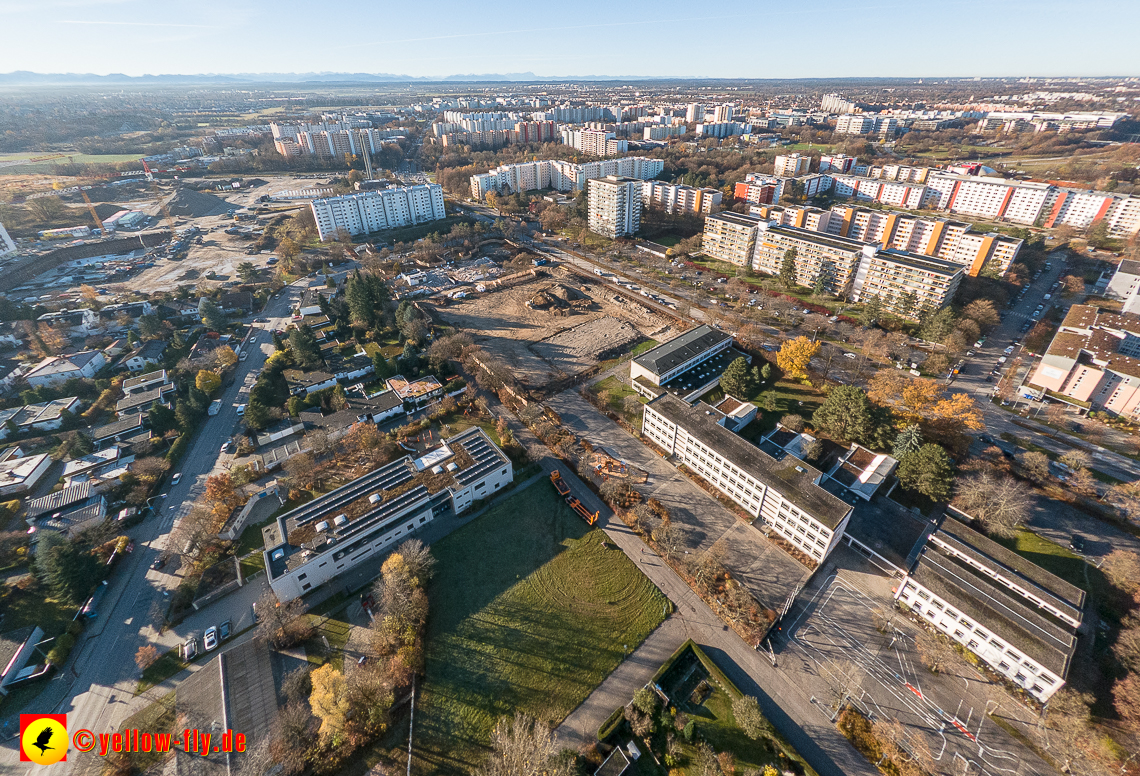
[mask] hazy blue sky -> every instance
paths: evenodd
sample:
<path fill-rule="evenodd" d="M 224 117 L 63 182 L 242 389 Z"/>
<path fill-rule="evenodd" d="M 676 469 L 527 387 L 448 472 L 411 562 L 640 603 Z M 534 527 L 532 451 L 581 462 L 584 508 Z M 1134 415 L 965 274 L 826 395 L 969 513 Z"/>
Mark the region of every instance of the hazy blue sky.
<path fill-rule="evenodd" d="M 1140 63 L 1136 36 L 1140 26 L 1140 2 L 1129 0 L 1010 2 L 1003 0 L 951 0 L 944 2 L 877 0 L 864 4 L 835 0 L 796 2 L 623 2 L 619 0 L 456 2 L 450 0 L 353 2 L 309 0 L 0 0 L 0 73 L 16 70 L 138 74 L 337 71 L 439 76 L 461 73 L 533 72 L 541 76 L 620 75 L 724 77 L 952 76 L 1021 75 L 1139 75 Z"/>

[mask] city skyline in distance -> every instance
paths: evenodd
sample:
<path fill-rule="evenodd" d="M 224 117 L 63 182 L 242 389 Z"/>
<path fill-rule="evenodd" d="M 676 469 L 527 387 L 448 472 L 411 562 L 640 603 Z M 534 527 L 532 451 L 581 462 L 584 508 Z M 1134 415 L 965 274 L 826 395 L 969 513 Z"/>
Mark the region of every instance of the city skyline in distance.
<path fill-rule="evenodd" d="M 615 4 L 584 0 L 570 9 L 506 2 L 488 13 L 484 7 L 447 1 L 434 4 L 428 16 L 420 5 L 354 7 L 350 13 L 313 13 L 312 7 L 291 0 L 149 4 L 134 0 L 0 0 L 0 26 L 8 32 L 0 57 L 0 73 L 198 76 L 237 74 L 236 80 L 262 80 L 262 74 L 311 76 L 305 81 L 320 81 L 320 74 L 370 76 L 380 80 L 515 80 L 768 79 L 860 77 L 924 77 L 928 78 L 1110 76 L 1137 75 L 1130 32 L 1140 27 L 1140 5 L 1098 0 L 1083 4 L 1081 15 L 1054 0 L 1042 3 L 961 1 L 928 6 L 894 3 L 860 5 L 824 0 L 794 7 L 705 6 L 706 14 L 679 2 Z"/>

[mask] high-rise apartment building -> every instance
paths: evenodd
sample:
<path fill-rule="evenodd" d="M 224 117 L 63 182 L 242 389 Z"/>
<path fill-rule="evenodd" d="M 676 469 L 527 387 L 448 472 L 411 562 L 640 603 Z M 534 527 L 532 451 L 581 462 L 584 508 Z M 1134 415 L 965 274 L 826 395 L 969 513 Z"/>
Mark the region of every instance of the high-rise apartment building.
<path fill-rule="evenodd" d="M 709 216 L 705 221 L 705 227 L 702 239 L 702 252 L 712 258 L 741 266 L 750 266 L 754 250 L 759 219 L 731 212 L 721 212 Z"/>
<path fill-rule="evenodd" d="M 596 129 L 576 129 L 564 128 L 561 134 L 563 143 L 589 155 L 601 157 L 614 156 L 628 151 L 628 141 L 623 139 L 617 139 L 614 132 Z"/>
<path fill-rule="evenodd" d="M 682 185 L 669 184 L 658 181 L 644 181 L 642 190 L 643 205 L 663 208 L 667 213 L 686 212 L 708 214 L 721 202 L 722 196 L 721 192 L 714 188 L 696 188 Z"/>
<path fill-rule="evenodd" d="M 684 125 L 655 125 L 643 127 L 643 140 L 665 140 L 671 137 L 683 135 L 687 129 Z"/>
<path fill-rule="evenodd" d="M 722 123 L 731 121 L 733 116 L 734 106 L 730 104 L 721 105 L 715 106 L 713 121 L 716 123 Z"/>
<path fill-rule="evenodd" d="M 829 172 L 842 174 L 851 172 L 857 164 L 857 157 L 849 156 L 842 154 L 821 155 L 818 172 L 822 173 Z"/>
<path fill-rule="evenodd" d="M 857 135 L 879 134 L 884 135 L 894 132 L 899 126 L 896 118 L 872 114 L 846 114 L 838 117 L 835 133 Z"/>
<path fill-rule="evenodd" d="M 692 103 L 687 106 L 685 117 L 686 123 L 702 122 L 704 120 L 705 110 L 703 106 L 697 103 Z"/>
<path fill-rule="evenodd" d="M 470 182 L 472 199 L 481 200 L 491 191 L 499 193 L 515 193 L 538 189 L 551 188 L 561 191 L 581 191 L 590 179 L 613 175 L 649 180 L 656 177 L 663 171 L 664 160 L 636 156 L 579 163 L 556 160 L 541 160 L 503 165 L 488 172 L 471 176 Z"/>
<path fill-rule="evenodd" d="M 310 205 L 322 241 L 336 239 L 341 231 L 353 235 L 364 234 L 446 218 L 442 188 L 439 184 L 422 184 L 313 200 Z"/>
<path fill-rule="evenodd" d="M 793 153 L 789 155 L 776 155 L 774 161 L 774 175 L 781 177 L 797 177 L 801 175 L 807 175 L 810 171 L 811 161 L 811 157 L 802 155 L 798 153 Z"/>
<path fill-rule="evenodd" d="M 642 181 L 635 178 L 609 175 L 605 177 L 590 180 L 588 194 L 588 225 L 590 230 L 598 234 L 614 239 L 620 237 L 632 237 L 640 228 L 640 220 L 642 204 Z"/>

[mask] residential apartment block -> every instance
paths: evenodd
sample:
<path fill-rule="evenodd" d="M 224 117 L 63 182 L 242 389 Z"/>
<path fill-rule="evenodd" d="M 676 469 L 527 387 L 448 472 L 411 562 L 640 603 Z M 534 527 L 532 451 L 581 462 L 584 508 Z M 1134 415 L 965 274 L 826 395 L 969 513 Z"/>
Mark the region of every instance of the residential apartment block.
<path fill-rule="evenodd" d="M 852 506 L 822 487 L 823 473 L 793 455 L 778 451 L 773 455 L 751 444 L 725 427 L 726 415 L 703 401 L 694 405 L 666 392 L 644 406 L 643 431 L 652 442 L 687 467 L 818 564 L 839 542 L 852 513 Z"/>
<path fill-rule="evenodd" d="M 838 117 L 835 132 L 837 134 L 865 135 L 874 134 L 886 135 L 895 131 L 899 126 L 896 118 L 874 114 L 845 114 Z"/>
<path fill-rule="evenodd" d="M 987 665 L 1043 703 L 1064 685 L 1077 644 L 1076 634 L 1083 620 L 1085 592 L 1017 555 L 947 515 L 938 530 L 932 534 L 914 566 L 898 586 L 895 600 L 983 660 Z"/>
<path fill-rule="evenodd" d="M 789 155 L 776 155 L 774 161 L 774 175 L 781 177 L 798 177 L 809 173 L 811 165 L 811 157 L 802 155 L 798 153 L 793 153 Z"/>
<path fill-rule="evenodd" d="M 287 158 L 310 155 L 328 159 L 335 158 L 342 158 L 346 155 L 376 154 L 380 152 L 385 141 L 392 142 L 390 132 L 368 128 L 338 128 L 331 124 L 328 129 L 308 130 L 300 127 L 320 125 L 274 125 L 274 143 L 276 151 Z"/>
<path fill-rule="evenodd" d="M 279 517 L 269 530 L 264 555 L 270 586 L 281 601 L 289 601 L 377 557 L 434 520 L 452 518 L 466 510 L 474 501 L 488 497 L 513 481 L 512 463 L 477 426 L 445 440 L 419 457 L 406 456 L 361 477 Z"/>
<path fill-rule="evenodd" d="M 1042 214 L 1054 188 L 1051 184 L 1010 180 L 990 177 L 936 173 L 928 176 L 926 183 L 929 191 L 927 206 L 940 210 L 996 220 L 1000 219 L 1023 224 L 1034 224 Z"/>
<path fill-rule="evenodd" d="M 707 214 L 711 213 L 714 207 L 719 205 L 722 199 L 722 193 L 714 188 L 698 188 L 682 185 L 669 184 L 657 181 L 645 181 L 642 185 L 643 205 L 663 208 L 667 213 L 682 212 L 689 212 Z"/>
<path fill-rule="evenodd" d="M 515 193 L 538 189 L 552 188 L 561 191 L 582 191 L 588 180 L 613 175 L 648 180 L 655 178 L 663 171 L 664 160 L 637 156 L 614 159 L 578 163 L 555 160 L 541 160 L 503 165 L 488 172 L 471 176 L 471 194 L 473 199 L 482 200 L 491 190 L 500 193 Z"/>
<path fill-rule="evenodd" d="M 610 175 L 603 178 L 597 178 L 589 180 L 588 199 L 588 226 L 591 231 L 610 238 L 627 237 L 633 236 L 639 230 L 642 205 L 642 181 L 636 178 L 622 177 Z"/>
<path fill-rule="evenodd" d="M 788 251 L 795 250 L 795 283 L 810 288 L 821 282 L 828 293 L 858 301 L 877 296 L 887 309 L 905 317 L 915 318 L 923 308 L 939 308 L 951 302 L 965 273 L 963 266 L 954 262 L 891 248 L 885 249 L 877 242 L 868 242 L 819 230 L 839 220 L 832 214 L 812 209 L 802 209 L 794 220 L 815 225 L 813 229 L 783 224 L 774 218 L 788 215 L 791 209 L 770 208 L 762 215 L 716 214 L 706 219 L 703 246 L 705 255 L 740 265 L 748 265 L 770 275 L 779 275 Z"/>
<path fill-rule="evenodd" d="M 310 205 L 322 241 L 336 239 L 341 229 L 351 235 L 364 234 L 446 218 L 442 188 L 439 184 L 421 184 L 313 200 Z"/>
<path fill-rule="evenodd" d="M 1105 411 L 1134 420 L 1140 420 L 1140 315 L 1105 311 L 1090 305 L 1073 305 L 1070 309 L 1032 376 L 1028 381 L 1030 385 L 1050 391 L 1056 398 L 1096 411 Z M 1130 271 L 1140 270 L 1136 262 L 1131 262 Z"/>
<path fill-rule="evenodd" d="M 782 189 L 783 182 L 779 179 L 773 178 L 766 179 L 754 179 L 736 183 L 734 189 L 734 199 L 757 204 L 773 205 L 778 203 Z"/>
<path fill-rule="evenodd" d="M 748 134 L 752 132 L 752 125 L 748 123 L 730 122 L 701 123 L 697 124 L 694 131 L 697 136 L 704 137 L 722 138 Z"/>
<path fill-rule="evenodd" d="M 913 210 L 921 208 L 927 196 L 927 189 L 925 185 L 906 182 L 899 182 L 853 175 L 830 175 L 832 192 L 837 197 L 877 202 Z"/>
<path fill-rule="evenodd" d="M 596 129 L 578 129 L 564 128 L 561 133 L 563 144 L 570 146 L 588 155 L 600 157 L 609 157 L 628 152 L 628 141 L 623 139 L 617 139 L 614 132 Z"/>
<path fill-rule="evenodd" d="M 685 125 L 655 125 L 643 128 L 643 140 L 656 141 L 666 140 L 671 137 L 679 136 L 684 134 L 686 130 Z"/>
<path fill-rule="evenodd" d="M 819 166 L 819 173 L 830 172 L 838 174 L 843 174 L 852 172 L 858 161 L 856 157 L 849 156 L 842 154 L 821 155 Z"/>

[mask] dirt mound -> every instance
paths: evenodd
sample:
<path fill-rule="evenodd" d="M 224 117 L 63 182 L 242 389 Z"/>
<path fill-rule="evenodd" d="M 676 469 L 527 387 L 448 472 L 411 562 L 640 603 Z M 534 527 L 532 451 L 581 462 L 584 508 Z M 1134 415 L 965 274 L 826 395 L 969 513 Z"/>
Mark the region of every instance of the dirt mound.
<path fill-rule="evenodd" d="M 172 216 L 198 218 L 223 214 L 233 207 L 223 199 L 210 194 L 186 188 L 180 188 L 165 202 Z"/>

